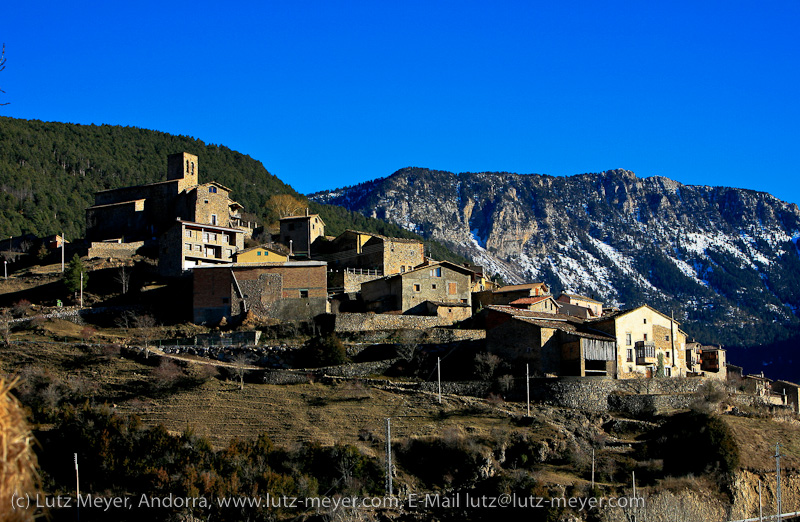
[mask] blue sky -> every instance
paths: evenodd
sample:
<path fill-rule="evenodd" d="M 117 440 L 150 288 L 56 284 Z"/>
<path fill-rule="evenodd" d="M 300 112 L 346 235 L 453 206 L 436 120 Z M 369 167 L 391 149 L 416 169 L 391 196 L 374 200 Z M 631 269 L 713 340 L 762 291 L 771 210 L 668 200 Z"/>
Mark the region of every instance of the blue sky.
<path fill-rule="evenodd" d="M 348 185 L 388 175 L 402 167 L 414 166 L 453 171 L 502 171 L 566 175 L 625 167 L 641 176 L 663 175 L 687 184 L 726 185 L 767 191 L 786 201 L 800 203 L 800 95 L 800 38 L 800 2 L 455 2 L 427 0 L 395 2 L 297 1 L 265 2 L 15 2 L 4 6 L 0 23 L 0 41 L 6 44 L 7 68 L 0 73 L 1 115 L 49 121 L 129 125 L 185 135 L 227 146 L 262 161 L 267 169 L 303 193 Z"/>

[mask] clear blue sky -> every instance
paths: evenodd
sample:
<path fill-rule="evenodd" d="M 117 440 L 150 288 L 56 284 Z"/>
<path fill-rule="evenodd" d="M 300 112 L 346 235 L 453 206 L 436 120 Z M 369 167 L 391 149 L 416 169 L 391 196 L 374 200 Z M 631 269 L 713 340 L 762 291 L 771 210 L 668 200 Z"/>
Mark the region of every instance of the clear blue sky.
<path fill-rule="evenodd" d="M 136 126 L 196 137 L 208 143 L 222 144 L 260 160 L 273 173 L 303 193 L 346 185 L 388 175 L 407 165 L 454 171 L 502 171 L 566 175 L 624 167 L 642 176 L 663 175 L 688 184 L 725 185 L 768 191 L 785 200 L 800 204 L 800 37 L 800 1 L 758 2 L 608 2 L 284 1 L 276 2 L 7 2 L 0 16 L 0 41 L 6 43 L 7 68 L 0 75 L 2 114 L 25 119 Z"/>

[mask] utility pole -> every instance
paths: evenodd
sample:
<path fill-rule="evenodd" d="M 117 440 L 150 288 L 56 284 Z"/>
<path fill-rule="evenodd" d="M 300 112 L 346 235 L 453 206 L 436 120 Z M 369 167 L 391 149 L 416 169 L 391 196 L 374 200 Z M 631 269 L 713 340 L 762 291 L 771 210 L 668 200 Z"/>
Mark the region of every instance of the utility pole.
<path fill-rule="evenodd" d="M 386 464 L 386 490 L 389 497 L 393 496 L 392 471 L 392 467 L 391 434 L 391 429 L 390 418 L 386 418 L 386 456 L 385 460 Z"/>
<path fill-rule="evenodd" d="M 529 364 L 526 363 L 526 388 L 527 410 L 527 415 L 529 418 L 531 414 L 530 409 L 530 389 Z"/>
<path fill-rule="evenodd" d="M 437 369 L 438 391 L 438 401 L 440 405 L 442 401 L 441 382 L 441 358 L 437 356 Z"/>
<path fill-rule="evenodd" d="M 7 278 L 7 260 L 4 260 L 4 274 L 6 280 Z"/>
<path fill-rule="evenodd" d="M 83 306 L 83 285 L 84 275 L 82 270 L 81 269 L 80 276 L 80 306 L 79 306 L 82 310 Z"/>
<path fill-rule="evenodd" d="M 776 451 L 775 455 L 776 463 L 776 490 L 777 512 L 777 521 L 781 522 L 782 518 L 782 501 L 781 492 L 780 469 L 780 460 L 779 443 L 776 443 Z"/>
<path fill-rule="evenodd" d="M 62 231 L 61 240 L 61 272 L 64 273 L 65 257 L 65 239 Z"/>
<path fill-rule="evenodd" d="M 763 516 L 762 499 L 762 495 L 761 482 L 759 478 L 758 482 L 759 504 L 759 522 L 763 522 Z"/>

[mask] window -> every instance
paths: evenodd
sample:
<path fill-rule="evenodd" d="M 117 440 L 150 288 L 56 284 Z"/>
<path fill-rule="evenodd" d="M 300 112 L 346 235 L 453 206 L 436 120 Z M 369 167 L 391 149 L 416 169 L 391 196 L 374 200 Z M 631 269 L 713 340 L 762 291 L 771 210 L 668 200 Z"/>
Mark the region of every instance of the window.
<path fill-rule="evenodd" d="M 199 252 L 200 250 L 201 252 L 201 245 L 197 244 L 198 245 L 194 245 L 194 250 Z"/>
<path fill-rule="evenodd" d="M 448 294 L 453 295 L 455 295 L 457 292 L 457 284 L 453 282 L 449 282 L 451 283 L 448 283 Z"/>
<path fill-rule="evenodd" d="M 667 377 L 671 377 L 671 368 L 669 367 L 665 367 L 664 369 L 666 378 Z"/>
<path fill-rule="evenodd" d="M 189 162 L 190 161 L 186 160 L 186 172 L 189 173 Z"/>
<path fill-rule="evenodd" d="M 261 256 L 262 254 L 262 252 L 261 251 L 257 251 L 257 256 Z"/>
<path fill-rule="evenodd" d="M 632 345 L 632 334 L 630 333 L 626 333 L 626 345 L 628 346 Z"/>
<path fill-rule="evenodd" d="M 430 273 L 431 277 L 441 277 L 441 267 L 439 267 L 431 269 Z"/>
<path fill-rule="evenodd" d="M 204 204 L 208 204 L 209 202 L 209 200 L 205 199 L 204 202 Z"/>
<path fill-rule="evenodd" d="M 213 186 L 210 186 L 209 189 L 209 193 L 217 193 L 217 187 Z"/>
<path fill-rule="evenodd" d="M 643 341 L 647 341 L 648 340 L 648 336 L 647 333 L 644 333 L 643 336 Z"/>
<path fill-rule="evenodd" d="M 421 291 L 421 285 L 419 284 L 415 284 L 413 285 L 413 289 L 416 293 L 417 292 Z"/>
<path fill-rule="evenodd" d="M 194 174 L 194 162 L 191 162 L 191 173 Z"/>
<path fill-rule="evenodd" d="M 627 349 L 627 362 L 633 362 L 633 349 Z"/>
<path fill-rule="evenodd" d="M 666 358 L 669 359 L 671 357 L 671 353 L 672 352 L 668 351 L 666 353 Z"/>
<path fill-rule="evenodd" d="M 301 289 L 300 288 L 299 293 L 300 298 L 307 298 L 309 297 L 309 293 L 308 289 Z"/>
<path fill-rule="evenodd" d="M 217 215 L 213 214 L 211 216 L 211 224 L 213 225 L 217 225 Z"/>
<path fill-rule="evenodd" d="M 192 236 L 192 231 L 190 230 L 186 230 L 185 233 L 187 238 L 191 238 Z"/>
<path fill-rule="evenodd" d="M 401 266 L 400 269 L 400 273 L 405 273 L 405 266 Z"/>
<path fill-rule="evenodd" d="M 191 251 L 192 249 L 192 245 L 190 243 L 186 243 L 185 246 L 185 250 Z"/>
<path fill-rule="evenodd" d="M 203 242 L 209 242 L 210 238 L 210 234 L 208 232 L 204 232 L 203 235 Z"/>
<path fill-rule="evenodd" d="M 643 324 L 647 324 L 647 320 L 645 317 L 643 320 Z"/>
<path fill-rule="evenodd" d="M 431 287 L 434 290 L 438 289 L 437 288 L 437 284 L 432 284 Z"/>
<path fill-rule="evenodd" d="M 217 234 L 215 233 L 211 233 L 210 236 L 210 238 L 212 242 L 216 242 L 217 240 Z"/>
<path fill-rule="evenodd" d="M 669 335 L 665 335 L 665 341 L 669 341 L 670 340 Z"/>

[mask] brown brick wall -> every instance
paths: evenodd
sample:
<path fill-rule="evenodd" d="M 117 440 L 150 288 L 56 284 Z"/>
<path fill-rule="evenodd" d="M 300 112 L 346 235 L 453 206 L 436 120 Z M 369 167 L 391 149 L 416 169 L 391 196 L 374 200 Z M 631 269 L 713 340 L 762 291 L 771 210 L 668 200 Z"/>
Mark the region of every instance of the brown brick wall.
<path fill-rule="evenodd" d="M 233 267 L 237 278 L 241 281 L 258 279 L 261 274 L 268 273 L 279 274 L 282 278 L 282 298 L 299 298 L 299 290 L 306 289 L 309 293 L 309 297 L 318 297 L 327 298 L 327 275 L 325 266 L 294 266 L 276 265 L 274 266 Z"/>

